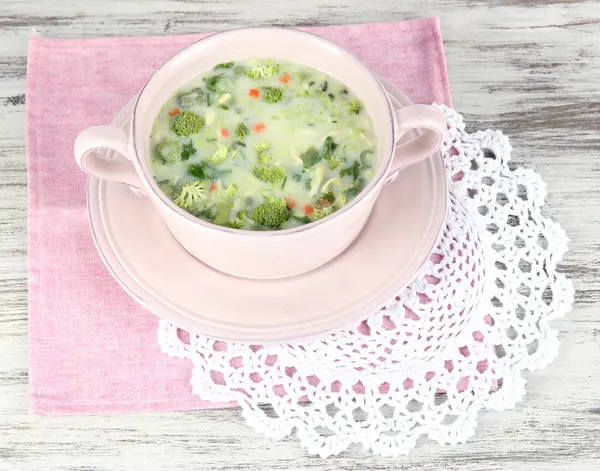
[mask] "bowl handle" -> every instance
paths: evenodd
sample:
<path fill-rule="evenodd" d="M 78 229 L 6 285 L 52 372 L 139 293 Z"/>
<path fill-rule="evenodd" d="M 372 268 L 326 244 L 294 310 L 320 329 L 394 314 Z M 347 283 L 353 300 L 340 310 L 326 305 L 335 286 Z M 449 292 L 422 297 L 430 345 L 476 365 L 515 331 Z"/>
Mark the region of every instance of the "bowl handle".
<path fill-rule="evenodd" d="M 387 176 L 386 183 L 394 181 L 400 170 L 426 159 L 438 151 L 443 142 L 448 136 L 448 127 L 444 114 L 434 106 L 417 104 L 407 106 L 395 111 L 397 127 L 396 147 L 393 161 Z M 401 137 L 410 130 L 417 128 L 422 132 L 416 139 L 406 143 L 397 144 Z"/>
<path fill-rule="evenodd" d="M 80 168 L 90 175 L 100 179 L 124 184 L 130 186 L 135 193 L 145 195 L 146 191 L 132 161 L 128 135 L 122 128 L 113 126 L 99 126 L 86 129 L 77 136 L 74 147 L 75 159 Z M 126 158 L 122 159 L 109 159 L 97 152 L 102 148 L 114 150 Z"/>

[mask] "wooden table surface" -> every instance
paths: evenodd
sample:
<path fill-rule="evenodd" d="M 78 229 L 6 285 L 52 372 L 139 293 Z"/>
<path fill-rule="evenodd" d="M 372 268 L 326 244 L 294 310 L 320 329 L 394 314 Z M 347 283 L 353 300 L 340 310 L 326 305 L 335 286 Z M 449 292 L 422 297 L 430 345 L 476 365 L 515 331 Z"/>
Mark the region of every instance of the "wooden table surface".
<path fill-rule="evenodd" d="M 239 1 L 143 0 L 136 1 L 0 0 L 0 470 L 124 470 L 245 469 L 270 470 L 316 469 L 387 470 L 600 470 L 600 92 L 600 3 L 596 1 L 558 0 L 445 0 L 425 2 L 421 0 L 319 0 Z M 475 436 L 467 444 L 442 448 L 426 440 L 409 456 L 394 459 L 375 457 L 356 448 L 326 460 L 307 456 L 294 437 L 280 442 L 269 442 L 246 425 L 238 410 L 229 410 L 63 418 L 41 418 L 28 415 L 27 288 L 25 110 L 25 82 L 28 38 L 33 29 L 40 35 L 55 37 L 79 37 L 174 34 L 221 30 L 247 25 L 309 26 L 408 19 L 433 15 L 440 15 L 455 108 L 463 113 L 471 130 L 490 127 L 502 130 L 511 137 L 515 162 L 540 171 L 548 186 L 546 214 L 561 222 L 572 242 L 561 267 L 573 280 L 577 291 L 574 311 L 554 325 L 560 330 L 561 349 L 557 360 L 545 370 L 529 374 L 526 399 L 510 412 L 482 412 Z"/>

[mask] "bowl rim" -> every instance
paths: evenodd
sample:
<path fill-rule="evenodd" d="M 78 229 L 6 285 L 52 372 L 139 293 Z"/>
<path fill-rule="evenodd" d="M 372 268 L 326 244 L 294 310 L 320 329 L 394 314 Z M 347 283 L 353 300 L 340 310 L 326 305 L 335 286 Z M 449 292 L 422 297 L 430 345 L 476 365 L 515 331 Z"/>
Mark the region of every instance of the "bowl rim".
<path fill-rule="evenodd" d="M 275 26 L 267 26 L 255 27 L 249 26 L 214 33 L 191 43 L 172 55 L 154 70 L 138 94 L 135 101 L 132 116 L 132 129 L 133 153 L 139 167 L 137 172 L 143 175 L 143 181 L 154 197 L 159 201 L 170 211 L 193 225 L 235 237 L 280 237 L 293 235 L 312 230 L 329 223 L 355 208 L 377 189 L 384 184 L 395 154 L 396 130 L 394 108 L 389 97 L 377 75 L 357 56 L 343 47 L 314 33 L 291 28 Z M 390 127 L 390 151 L 386 162 L 380 168 L 365 188 L 347 205 L 330 215 L 319 220 L 289 229 L 261 231 L 255 231 L 229 228 L 205 221 L 189 213 L 173 203 L 161 190 L 153 177 L 149 177 L 138 153 L 136 125 L 139 110 L 138 106 L 147 87 L 158 72 L 190 49 L 201 43 L 206 43 L 227 35 L 233 35 L 241 31 L 278 31 L 284 34 L 290 34 L 311 38 L 336 49 L 349 60 L 354 62 L 368 72 L 377 91 L 386 102 Z"/>

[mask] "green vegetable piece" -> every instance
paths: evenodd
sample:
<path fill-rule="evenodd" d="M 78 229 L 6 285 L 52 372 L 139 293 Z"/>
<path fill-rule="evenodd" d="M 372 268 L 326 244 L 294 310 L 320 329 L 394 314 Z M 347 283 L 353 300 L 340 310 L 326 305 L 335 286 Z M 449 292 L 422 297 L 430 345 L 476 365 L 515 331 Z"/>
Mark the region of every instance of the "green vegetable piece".
<path fill-rule="evenodd" d="M 231 222 L 230 227 L 237 229 L 242 229 L 245 224 L 246 220 L 248 219 L 247 215 L 247 211 L 245 209 L 238 212 L 236 217 L 234 221 Z"/>
<path fill-rule="evenodd" d="M 353 101 L 349 103 L 349 109 L 350 113 L 359 114 L 363 108 L 363 104 L 359 101 Z"/>
<path fill-rule="evenodd" d="M 371 167 L 368 163 L 369 155 L 373 154 L 373 151 L 371 150 L 363 150 L 360 154 L 360 160 L 362 164 L 366 167 Z"/>
<path fill-rule="evenodd" d="M 312 215 L 315 220 L 319 220 L 332 214 L 335 210 L 332 206 L 327 206 L 320 209 L 317 208 L 313 211 Z"/>
<path fill-rule="evenodd" d="M 238 149 L 232 149 L 229 151 L 229 155 L 230 155 L 232 159 L 236 159 L 238 157 L 243 157 L 241 158 L 245 159 L 245 157 L 243 153 Z"/>
<path fill-rule="evenodd" d="M 230 184 L 225 188 L 219 190 L 219 196 L 224 199 L 228 199 L 234 197 L 238 190 L 238 186 L 234 184 Z"/>
<path fill-rule="evenodd" d="M 343 162 L 341 158 L 335 154 L 328 159 L 329 166 L 331 170 L 334 170 L 341 166 Z"/>
<path fill-rule="evenodd" d="M 255 146 L 255 148 L 256 152 L 260 154 L 270 149 L 270 145 L 269 143 L 265 141 L 261 141 L 260 143 Z"/>
<path fill-rule="evenodd" d="M 226 146 L 221 144 L 218 144 L 217 148 L 213 154 L 209 157 L 208 156 L 208 161 L 212 163 L 217 165 L 222 163 L 226 160 L 229 150 L 230 149 Z"/>
<path fill-rule="evenodd" d="M 199 180 L 215 180 L 232 172 L 229 170 L 224 171 L 217 169 L 209 165 L 205 162 L 201 162 L 200 164 L 196 165 L 191 165 L 188 169 L 188 174 L 193 177 Z"/>
<path fill-rule="evenodd" d="M 369 150 L 365 150 L 361 152 L 360 156 L 360 160 L 362 164 L 366 167 L 370 167 L 372 166 L 367 163 L 369 154 L 373 154 L 373 151 Z"/>
<path fill-rule="evenodd" d="M 328 82 L 326 81 L 325 80 L 321 86 L 321 90 L 322 92 L 326 92 L 328 88 Z"/>
<path fill-rule="evenodd" d="M 272 104 L 281 101 L 283 94 L 283 90 L 279 88 L 273 87 L 265 87 L 263 90 L 263 98 L 267 103 Z"/>
<path fill-rule="evenodd" d="M 185 94 L 180 95 L 178 98 L 180 106 L 185 109 L 189 108 L 197 104 L 203 104 L 204 98 L 204 91 L 200 88 L 196 88 Z"/>
<path fill-rule="evenodd" d="M 263 165 L 268 164 L 274 156 L 266 151 L 270 148 L 270 144 L 265 141 L 261 141 L 257 146 L 256 144 L 255 149 L 258 154 L 258 162 Z"/>
<path fill-rule="evenodd" d="M 358 179 L 354 181 L 354 182 L 347 190 L 348 194 L 355 197 L 356 196 L 361 192 L 364 187 L 364 182 L 362 179 Z"/>
<path fill-rule="evenodd" d="M 217 64 L 214 68 L 214 70 L 221 69 L 228 69 L 233 67 L 234 65 L 234 63 L 232 62 L 229 62 L 225 63 Z"/>
<path fill-rule="evenodd" d="M 302 158 L 304 168 L 309 168 L 313 166 L 321 160 L 322 156 L 314 146 L 310 146 L 308 150 L 300 155 L 301 160 Z"/>
<path fill-rule="evenodd" d="M 244 123 L 238 123 L 236 126 L 235 131 L 234 131 L 237 138 L 239 140 L 243 139 L 248 133 L 249 131 L 247 127 Z"/>
<path fill-rule="evenodd" d="M 253 174 L 259 179 L 268 183 L 276 183 L 280 181 L 284 178 L 285 174 L 285 170 L 281 167 L 253 167 Z"/>
<path fill-rule="evenodd" d="M 210 90 L 219 94 L 227 93 L 232 91 L 234 87 L 233 81 L 225 76 L 224 78 L 222 74 L 218 74 L 213 76 L 204 78 L 205 86 Z"/>
<path fill-rule="evenodd" d="M 254 80 L 258 80 L 262 78 L 270 77 L 276 74 L 280 68 L 279 64 L 274 63 L 270 61 L 266 61 L 261 64 L 252 68 L 251 70 L 245 72 L 248 77 Z"/>
<path fill-rule="evenodd" d="M 203 79 L 207 88 L 215 92 L 217 91 L 216 86 L 222 76 L 222 74 L 218 74 L 220 75 L 215 75 L 210 77 L 206 77 Z"/>
<path fill-rule="evenodd" d="M 333 204 L 335 200 L 335 195 L 333 194 L 334 193 L 330 191 L 322 195 L 322 197 L 321 197 L 323 201 L 324 202 L 328 204 Z"/>
<path fill-rule="evenodd" d="M 235 75 L 238 76 L 240 76 L 245 73 L 245 69 L 243 66 L 237 65 L 239 66 L 235 66 L 233 70 Z"/>
<path fill-rule="evenodd" d="M 197 133 L 201 130 L 204 125 L 204 120 L 197 114 L 193 112 L 185 111 L 176 116 L 172 123 L 171 128 L 176 135 L 183 136 L 190 136 Z"/>
<path fill-rule="evenodd" d="M 188 169 L 188 174 L 200 180 L 206 180 L 210 179 L 205 170 L 205 169 L 204 165 L 191 165 Z"/>
<path fill-rule="evenodd" d="M 324 153 L 327 155 L 331 155 L 335 151 L 338 146 L 338 144 L 334 142 L 333 137 L 329 136 L 325 139 L 324 144 Z"/>
<path fill-rule="evenodd" d="M 281 189 L 283 190 L 287 181 L 288 177 L 286 176 L 285 176 L 283 181 Z"/>
<path fill-rule="evenodd" d="M 214 220 L 214 223 L 218 225 L 229 225 L 230 221 L 230 214 L 234 204 L 234 199 L 228 199 L 218 204 L 217 209 Z"/>
<path fill-rule="evenodd" d="M 167 197 L 172 198 L 176 195 L 176 193 L 174 189 L 168 182 L 168 180 L 166 180 L 158 183 L 161 190 Z"/>
<path fill-rule="evenodd" d="M 310 191 L 312 188 L 312 183 L 310 179 L 307 179 L 305 182 L 305 189 Z"/>
<path fill-rule="evenodd" d="M 188 160 L 190 156 L 196 153 L 196 149 L 195 149 L 191 140 L 188 144 L 184 144 L 182 148 L 181 155 L 182 160 Z"/>
<path fill-rule="evenodd" d="M 197 206 L 207 198 L 209 186 L 207 182 L 195 181 L 190 181 L 183 186 L 178 196 L 173 201 L 175 204 L 184 209 L 190 210 Z"/>
<path fill-rule="evenodd" d="M 261 165 L 265 165 L 269 163 L 272 160 L 273 156 L 272 154 L 266 152 L 262 152 L 258 157 L 258 161 Z"/>
<path fill-rule="evenodd" d="M 165 140 L 156 145 L 155 154 L 160 160 L 173 162 L 179 160 L 182 150 L 182 145 L 180 141 Z"/>
<path fill-rule="evenodd" d="M 340 173 L 340 177 L 343 177 L 347 175 L 352 176 L 355 181 L 358 179 L 360 173 L 360 169 L 358 161 L 355 161 L 353 165 L 350 167 L 341 170 Z"/>
<path fill-rule="evenodd" d="M 229 107 L 227 105 L 221 104 L 218 107 L 221 109 L 225 110 L 229 110 Z"/>
<path fill-rule="evenodd" d="M 336 198 L 333 205 L 336 210 L 341 208 L 345 206 L 347 203 L 347 198 L 345 194 L 344 193 L 340 193 Z"/>
<path fill-rule="evenodd" d="M 293 180 L 297 182 L 300 182 L 301 181 L 302 175 L 298 174 L 294 174 L 292 177 Z"/>
<path fill-rule="evenodd" d="M 285 200 L 282 198 L 270 197 L 266 202 L 256 207 L 252 212 L 251 218 L 259 224 L 269 228 L 278 228 L 290 218 L 291 211 L 287 206 Z"/>

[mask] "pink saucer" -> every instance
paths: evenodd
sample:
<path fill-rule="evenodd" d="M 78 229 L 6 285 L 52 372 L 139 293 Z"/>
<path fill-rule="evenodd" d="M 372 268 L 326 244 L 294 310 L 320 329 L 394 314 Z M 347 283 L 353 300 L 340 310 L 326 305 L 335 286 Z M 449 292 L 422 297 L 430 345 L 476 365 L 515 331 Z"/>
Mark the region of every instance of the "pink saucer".
<path fill-rule="evenodd" d="M 212 269 L 191 256 L 176 242 L 149 200 L 135 194 L 125 186 L 90 178 L 88 184 L 88 212 L 92 233 L 99 252 L 108 269 L 123 288 L 137 301 L 159 317 L 171 320 L 184 329 L 222 339 L 249 343 L 290 342 L 352 326 L 376 311 L 411 281 L 433 250 L 443 225 L 447 206 L 446 176 L 441 154 L 437 153 L 432 157 L 401 172 L 396 180 L 384 189 L 363 232 L 348 249 L 329 263 L 307 274 L 279 280 L 252 280 L 233 277 Z M 403 107 L 412 103 L 387 80 L 381 79 L 387 90 Z M 112 124 L 125 126 L 130 118 L 133 99 L 119 113 Z M 408 140 L 414 139 L 414 132 L 404 136 Z"/>

